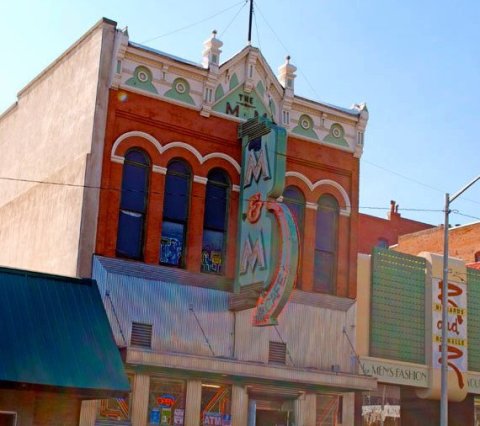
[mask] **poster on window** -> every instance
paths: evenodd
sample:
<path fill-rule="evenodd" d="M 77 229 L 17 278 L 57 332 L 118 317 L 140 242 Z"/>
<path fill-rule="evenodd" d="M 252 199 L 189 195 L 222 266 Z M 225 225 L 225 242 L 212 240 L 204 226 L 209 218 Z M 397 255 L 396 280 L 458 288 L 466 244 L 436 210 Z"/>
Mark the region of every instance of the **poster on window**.
<path fill-rule="evenodd" d="M 174 425 L 183 425 L 184 423 L 184 409 L 175 409 L 174 414 Z"/>
<path fill-rule="evenodd" d="M 150 415 L 149 424 L 152 425 L 159 425 L 160 423 L 160 409 L 156 408 L 155 408 L 151 410 Z"/>
<path fill-rule="evenodd" d="M 202 272 L 222 273 L 222 260 L 223 242 L 224 236 L 223 232 L 219 232 L 210 230 L 204 230 L 203 242 L 202 255 Z"/>
<path fill-rule="evenodd" d="M 182 255 L 184 235 L 184 225 L 171 222 L 164 221 L 162 227 L 161 247 L 160 254 L 160 263 L 179 266 L 182 260 Z"/>

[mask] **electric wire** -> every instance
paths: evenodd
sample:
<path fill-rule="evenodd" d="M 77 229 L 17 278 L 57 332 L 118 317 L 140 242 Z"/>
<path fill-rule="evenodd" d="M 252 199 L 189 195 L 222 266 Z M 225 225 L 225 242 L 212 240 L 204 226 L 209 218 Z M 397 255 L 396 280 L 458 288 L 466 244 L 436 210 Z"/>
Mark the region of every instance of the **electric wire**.
<path fill-rule="evenodd" d="M 275 329 L 281 341 L 281 342 L 285 347 L 286 353 L 292 365 L 292 366 L 296 367 L 295 363 L 294 362 L 288 349 L 287 345 L 279 331 L 277 325 L 274 325 L 274 329 Z"/>
<path fill-rule="evenodd" d="M 57 182 L 20 178 L 13 178 L 2 176 L 0 176 L 0 180 L 15 181 L 26 183 L 42 184 L 46 185 L 61 186 L 76 188 L 91 189 L 118 192 L 132 192 L 145 193 L 159 195 L 170 195 L 170 193 L 166 193 L 163 191 L 153 191 L 155 190 L 144 191 L 131 189 L 127 189 L 90 185 L 68 183 L 64 182 Z M 436 209 L 399 207 L 398 211 L 427 212 L 443 212 L 443 209 Z M 391 209 L 391 207 L 368 206 L 358 206 L 358 209 L 379 210 L 387 211 Z M 186 195 L 182 194 L 174 194 L 178 197 L 179 196 L 195 198 L 205 200 L 207 197 L 197 194 L 190 194 Z M 277 200 L 272 199 L 266 200 L 258 200 L 263 203 L 267 201 L 272 202 L 280 202 Z M 349 207 L 354 209 L 354 206 L 339 205 L 340 210 Z M 243 199 L 243 201 L 248 201 L 248 199 Z M 473 215 L 469 217 L 475 218 Z"/>
<path fill-rule="evenodd" d="M 224 29 L 220 32 L 219 37 L 221 38 L 226 32 L 227 31 L 238 16 L 247 3 L 247 1 L 245 1 L 241 6 L 237 12 L 233 17 L 231 20 Z"/>
<path fill-rule="evenodd" d="M 258 6 L 255 2 L 256 8 L 259 11 L 260 15 L 265 23 L 271 31 L 284 50 L 287 55 L 291 52 L 290 51 L 282 41 L 275 31 L 269 23 L 259 7 Z M 304 73 L 300 66 L 299 72 L 305 80 L 308 85 L 314 94 L 319 100 L 321 98 L 320 97 L 314 87 Z"/>
<path fill-rule="evenodd" d="M 143 41 L 140 44 L 149 43 L 158 39 L 161 38 L 177 33 L 190 28 L 197 25 L 212 19 L 217 16 L 232 9 L 240 4 L 245 2 L 245 0 L 242 0 L 208 17 L 195 22 L 177 29 L 160 35 Z"/>
<path fill-rule="evenodd" d="M 211 352 L 214 357 L 216 356 L 214 351 L 206 334 L 195 312 L 194 308 L 192 304 L 190 304 L 189 307 L 189 311 L 192 312 L 193 315 L 199 327 L 208 346 Z"/>

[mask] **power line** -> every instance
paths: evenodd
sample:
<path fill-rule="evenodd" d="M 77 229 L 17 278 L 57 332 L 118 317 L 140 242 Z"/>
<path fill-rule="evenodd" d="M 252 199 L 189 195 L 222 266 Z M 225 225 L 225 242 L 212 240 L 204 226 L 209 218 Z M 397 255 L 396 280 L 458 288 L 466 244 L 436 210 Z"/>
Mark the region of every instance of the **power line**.
<path fill-rule="evenodd" d="M 141 44 L 148 43 L 153 41 L 182 31 L 207 21 L 233 8 L 242 3 L 246 0 L 242 0 L 242 1 L 236 3 L 208 17 L 195 22 L 185 26 L 169 32 L 160 35 L 143 41 L 142 40 Z"/>
<path fill-rule="evenodd" d="M 231 20 L 227 25 L 224 30 L 223 29 L 219 35 L 220 39 L 223 36 L 232 24 L 240 13 L 247 3 L 247 1 L 245 1 Z"/>
<path fill-rule="evenodd" d="M 159 195 L 164 194 L 164 191 L 156 191 L 150 190 L 145 192 L 140 190 L 126 189 L 101 186 L 78 184 L 63 182 L 56 182 L 22 178 L 16 178 L 0 176 L 0 180 L 15 181 L 26 183 L 42 184 L 46 185 L 63 186 L 75 188 L 91 189 L 120 192 L 132 192 L 156 194 Z M 402 207 L 397 210 L 404 211 L 427 212 L 443 212 L 443 209 L 412 208 Z M 392 207 L 368 206 L 358 206 L 358 209 L 377 210 L 389 211 Z M 177 194 L 175 195 L 180 196 L 205 199 L 207 197 L 193 194 L 186 195 L 182 194 Z M 343 209 L 349 207 L 353 209 L 356 207 L 354 206 L 338 205 Z M 275 200 L 258 200 L 265 203 L 267 201 L 272 202 L 279 202 Z M 461 215 L 463 215 L 456 210 L 454 212 Z M 473 215 L 469 217 L 475 218 Z"/>
<path fill-rule="evenodd" d="M 269 23 L 260 9 L 257 4 L 255 2 L 256 8 L 259 11 L 260 15 L 277 40 L 284 49 L 285 53 L 289 54 L 291 52 L 290 51 L 282 41 L 275 31 Z M 309 80 L 303 72 L 301 68 L 298 70 L 314 94 L 319 100 L 320 98 L 319 94 L 316 91 L 314 87 L 310 82 Z"/>
<path fill-rule="evenodd" d="M 447 191 L 442 190 L 438 188 L 425 183 L 410 177 L 404 175 L 400 173 L 379 165 L 364 159 L 362 159 L 362 162 L 371 165 L 380 169 L 386 172 L 397 176 L 410 181 L 427 188 L 443 194 L 445 194 Z M 460 199 L 464 201 L 466 201 L 477 204 L 480 204 L 480 202 L 470 199 L 463 197 L 462 197 L 458 199 Z"/>

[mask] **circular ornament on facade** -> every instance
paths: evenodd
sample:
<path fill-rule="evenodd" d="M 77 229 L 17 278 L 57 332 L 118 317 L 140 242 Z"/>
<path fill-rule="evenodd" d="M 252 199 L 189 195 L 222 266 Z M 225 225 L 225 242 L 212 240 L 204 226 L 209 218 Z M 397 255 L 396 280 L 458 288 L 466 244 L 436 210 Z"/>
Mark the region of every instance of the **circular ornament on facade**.
<path fill-rule="evenodd" d="M 341 125 L 337 124 L 333 124 L 331 128 L 331 133 L 334 138 L 342 138 L 344 135 L 344 130 Z"/>
<path fill-rule="evenodd" d="M 308 130 L 311 126 L 310 121 L 307 117 L 303 117 L 300 121 L 300 124 L 303 129 Z"/>
<path fill-rule="evenodd" d="M 186 92 L 186 86 L 184 82 L 180 81 L 176 83 L 175 88 L 178 93 L 182 94 Z"/>
<path fill-rule="evenodd" d="M 141 70 L 140 70 L 137 75 L 138 80 L 142 82 L 147 82 L 149 79 L 148 75 L 145 71 Z"/>

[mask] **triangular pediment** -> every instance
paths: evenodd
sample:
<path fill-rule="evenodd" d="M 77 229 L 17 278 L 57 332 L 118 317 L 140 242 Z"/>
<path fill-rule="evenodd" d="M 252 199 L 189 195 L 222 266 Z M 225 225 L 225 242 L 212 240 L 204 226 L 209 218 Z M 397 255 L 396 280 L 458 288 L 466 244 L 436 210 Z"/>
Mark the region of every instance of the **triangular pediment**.
<path fill-rule="evenodd" d="M 262 55 L 258 48 L 247 47 L 220 66 L 217 82 L 214 92 L 214 102 L 212 106 L 213 111 L 245 119 L 257 116 L 264 116 L 276 122 L 283 94 L 283 88 Z"/>

